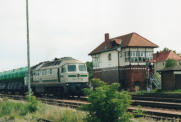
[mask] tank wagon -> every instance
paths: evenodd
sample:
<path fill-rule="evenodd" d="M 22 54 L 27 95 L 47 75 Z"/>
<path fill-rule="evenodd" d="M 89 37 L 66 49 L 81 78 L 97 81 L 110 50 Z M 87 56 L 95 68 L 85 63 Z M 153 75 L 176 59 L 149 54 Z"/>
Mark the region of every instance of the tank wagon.
<path fill-rule="evenodd" d="M 21 93 L 25 91 L 24 77 L 26 76 L 27 69 L 25 66 L 24 68 L 14 69 L 9 71 L 3 72 L 0 73 L 0 91 L 9 92 L 7 91 L 12 92 L 20 91 Z"/>
<path fill-rule="evenodd" d="M 56 58 L 52 61 L 48 61 L 42 62 L 36 65 L 31 67 L 31 85 L 32 91 L 36 94 L 53 94 L 57 96 L 79 96 L 83 94 L 82 91 L 83 88 L 87 88 L 89 87 L 88 82 L 88 74 L 86 66 L 86 64 L 81 62 L 81 61 L 74 59 L 70 57 L 66 57 L 62 58 L 59 58 L 61 59 Z M 27 92 L 27 84 L 28 86 L 27 78 L 26 73 L 27 75 L 27 68 L 25 67 L 0 73 L 0 91 L 8 92 L 18 92 L 23 93 Z"/>

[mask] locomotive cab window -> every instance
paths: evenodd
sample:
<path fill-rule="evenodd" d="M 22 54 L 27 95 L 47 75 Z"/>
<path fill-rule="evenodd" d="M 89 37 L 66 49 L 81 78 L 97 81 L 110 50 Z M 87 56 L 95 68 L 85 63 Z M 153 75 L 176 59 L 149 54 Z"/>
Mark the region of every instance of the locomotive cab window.
<path fill-rule="evenodd" d="M 68 71 L 71 72 L 75 72 L 76 70 L 76 65 L 68 65 Z"/>
<path fill-rule="evenodd" d="M 86 66 L 84 64 L 80 64 L 79 67 L 79 71 L 86 71 Z"/>

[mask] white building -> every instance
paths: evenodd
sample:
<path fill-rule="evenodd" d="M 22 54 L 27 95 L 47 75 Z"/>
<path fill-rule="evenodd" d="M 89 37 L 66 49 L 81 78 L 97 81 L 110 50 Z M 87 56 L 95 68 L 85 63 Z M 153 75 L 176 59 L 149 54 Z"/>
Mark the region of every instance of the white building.
<path fill-rule="evenodd" d="M 157 45 L 151 42 L 145 38 L 141 36 L 136 33 L 132 33 L 113 38 L 109 38 L 109 34 L 107 32 L 105 35 L 105 41 L 92 51 L 89 55 L 91 55 L 93 63 L 94 75 L 95 78 L 99 78 L 105 81 L 110 83 L 115 82 L 120 82 L 122 87 L 127 89 L 133 90 L 137 87 L 144 89 L 145 87 L 145 69 L 146 61 L 153 60 L 153 58 L 154 48 L 158 47 Z"/>

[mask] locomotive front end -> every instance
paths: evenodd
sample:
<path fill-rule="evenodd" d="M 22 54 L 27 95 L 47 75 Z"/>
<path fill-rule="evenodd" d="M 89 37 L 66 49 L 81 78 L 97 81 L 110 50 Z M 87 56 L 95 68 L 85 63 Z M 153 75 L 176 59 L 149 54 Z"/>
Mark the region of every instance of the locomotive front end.
<path fill-rule="evenodd" d="M 71 96 L 79 96 L 83 95 L 83 90 L 84 88 L 88 88 L 89 87 L 88 80 L 89 82 L 88 75 L 88 74 L 86 66 L 84 63 L 77 63 L 79 64 L 73 63 L 75 64 L 68 64 L 63 67 L 63 69 L 61 77 L 62 81 L 64 78 L 65 88 L 63 89 L 66 89 L 66 93 Z M 64 76 L 63 74 L 64 71 Z"/>

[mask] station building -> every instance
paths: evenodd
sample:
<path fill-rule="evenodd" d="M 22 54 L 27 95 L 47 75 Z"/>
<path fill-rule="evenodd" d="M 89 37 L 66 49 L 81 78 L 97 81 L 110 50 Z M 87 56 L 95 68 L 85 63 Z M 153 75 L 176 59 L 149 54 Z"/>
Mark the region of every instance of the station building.
<path fill-rule="evenodd" d="M 161 70 L 159 70 L 157 71 L 161 73 L 161 77 L 162 83 L 161 81 L 162 85 L 162 90 L 170 90 L 181 89 L 181 81 L 180 83 L 181 79 L 181 65 L 179 65 L 172 67 L 168 67 Z"/>
<path fill-rule="evenodd" d="M 181 56 L 180 56 L 174 52 L 170 50 L 168 51 L 164 51 L 155 53 L 154 55 L 154 59 L 156 62 L 154 67 L 155 71 L 161 70 L 165 68 L 166 62 L 168 59 L 176 60 L 178 65 L 181 65 Z"/>
<path fill-rule="evenodd" d="M 119 82 L 122 88 L 132 91 L 136 90 L 137 89 L 146 89 L 146 61 L 154 60 L 153 59 L 154 48 L 157 48 L 158 46 L 147 39 L 134 32 L 125 35 L 117 36 L 119 37 L 110 38 L 108 33 L 105 34 L 105 40 L 97 47 L 92 51 L 88 54 L 92 57 L 93 65 L 93 74 L 94 78 L 98 78 L 108 83 L 112 83 Z"/>

